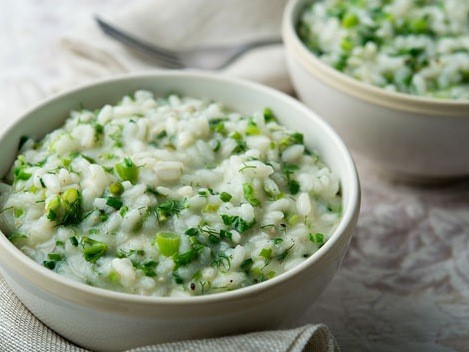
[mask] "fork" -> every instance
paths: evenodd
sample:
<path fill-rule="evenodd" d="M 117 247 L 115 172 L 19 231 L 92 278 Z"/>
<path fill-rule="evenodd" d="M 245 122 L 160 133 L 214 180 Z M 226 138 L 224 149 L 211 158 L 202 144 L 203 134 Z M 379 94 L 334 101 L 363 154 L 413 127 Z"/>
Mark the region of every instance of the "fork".
<path fill-rule="evenodd" d="M 254 48 L 273 45 L 282 43 L 281 39 L 277 38 L 255 41 L 233 46 L 218 46 L 200 47 L 175 51 L 171 50 L 145 42 L 119 29 L 105 21 L 101 18 L 95 15 L 95 19 L 103 32 L 114 39 L 157 61 L 161 66 L 171 69 L 196 68 L 212 70 L 216 70 L 224 68 L 230 64 L 243 54 L 248 51 Z"/>

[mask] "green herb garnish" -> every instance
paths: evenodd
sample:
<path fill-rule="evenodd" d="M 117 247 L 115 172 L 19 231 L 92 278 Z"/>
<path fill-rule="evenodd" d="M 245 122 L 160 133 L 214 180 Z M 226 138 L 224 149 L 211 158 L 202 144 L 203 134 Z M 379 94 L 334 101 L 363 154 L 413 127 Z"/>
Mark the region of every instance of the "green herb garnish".
<path fill-rule="evenodd" d="M 250 223 L 246 222 L 245 220 L 238 216 L 222 215 L 221 216 L 224 224 L 233 227 L 237 232 L 242 233 L 250 229 L 255 223 L 255 221 L 254 221 Z"/>

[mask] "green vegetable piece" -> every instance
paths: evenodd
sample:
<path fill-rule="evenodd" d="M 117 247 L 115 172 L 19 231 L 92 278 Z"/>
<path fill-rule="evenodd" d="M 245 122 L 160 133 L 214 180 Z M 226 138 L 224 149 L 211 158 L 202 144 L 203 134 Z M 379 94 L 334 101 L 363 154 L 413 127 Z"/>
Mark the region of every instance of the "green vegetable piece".
<path fill-rule="evenodd" d="M 324 235 L 320 233 L 310 233 L 309 235 L 309 239 L 314 243 L 319 244 L 317 245 L 322 246 L 324 243 Z"/>
<path fill-rule="evenodd" d="M 113 183 L 109 186 L 109 191 L 114 195 L 120 195 L 124 192 L 124 188 L 121 183 L 117 182 Z"/>
<path fill-rule="evenodd" d="M 353 49 L 354 45 L 352 40 L 348 38 L 344 38 L 341 42 L 340 46 L 343 51 L 347 53 L 350 53 Z"/>
<path fill-rule="evenodd" d="M 14 168 L 13 173 L 14 178 L 14 182 L 18 181 L 19 180 L 23 180 L 25 181 L 29 179 L 32 175 L 31 173 L 25 171 L 24 169 L 28 167 L 28 166 L 22 163 L 22 164 Z"/>
<path fill-rule="evenodd" d="M 199 232 L 198 228 L 189 228 L 189 229 L 185 231 L 185 235 L 190 236 L 195 236 L 199 234 Z"/>
<path fill-rule="evenodd" d="M 76 236 L 71 236 L 73 237 L 69 237 L 71 238 L 69 239 L 73 246 L 77 247 L 79 243 L 79 242 Z"/>
<path fill-rule="evenodd" d="M 82 242 L 83 250 L 82 250 L 85 260 L 89 262 L 94 263 L 100 258 L 106 254 L 108 247 L 109 246 L 105 243 L 94 240 L 88 237 L 83 237 Z"/>
<path fill-rule="evenodd" d="M 236 146 L 233 151 L 234 154 L 237 154 L 245 152 L 247 149 L 247 145 L 242 135 L 238 132 L 235 132 L 231 134 L 230 137 L 235 140 L 237 145 Z"/>
<path fill-rule="evenodd" d="M 158 246 L 159 250 L 161 254 L 167 257 L 172 256 L 177 253 L 178 253 L 180 245 L 180 238 L 177 234 L 170 232 L 158 232 L 155 238 L 155 241 Z"/>
<path fill-rule="evenodd" d="M 271 259 L 272 255 L 272 249 L 268 248 L 263 248 L 260 253 L 259 255 L 263 257 L 268 260 Z"/>
<path fill-rule="evenodd" d="M 18 218 L 22 216 L 24 212 L 24 209 L 22 208 L 15 208 L 14 211 L 14 217 L 17 218 Z"/>
<path fill-rule="evenodd" d="M 122 206 L 119 212 L 119 214 L 122 216 L 120 217 L 124 217 L 128 210 L 128 207 L 126 206 Z"/>
<path fill-rule="evenodd" d="M 111 197 L 111 196 L 107 198 L 106 203 L 108 205 L 117 210 L 120 210 L 123 204 L 123 203 L 119 198 L 113 197 Z"/>
<path fill-rule="evenodd" d="M 279 145 L 281 147 L 284 149 L 287 147 L 288 147 L 295 144 L 303 144 L 304 142 L 304 138 L 303 134 L 299 133 L 293 133 L 289 135 L 280 140 Z"/>
<path fill-rule="evenodd" d="M 27 238 L 27 236 L 26 235 L 21 233 L 16 232 L 12 234 L 7 236 L 9 240 L 13 243 L 16 243 L 23 239 Z"/>
<path fill-rule="evenodd" d="M 345 67 L 346 68 L 349 56 L 346 54 L 342 54 L 337 61 L 333 66 L 335 68 L 340 71 L 344 71 Z"/>
<path fill-rule="evenodd" d="M 157 275 L 155 271 L 156 267 L 158 263 L 156 261 L 150 260 L 150 261 L 139 263 L 134 262 L 132 263 L 135 268 L 142 271 L 145 275 L 146 276 L 150 277 L 154 277 Z"/>
<path fill-rule="evenodd" d="M 49 253 L 48 255 L 48 259 L 54 261 L 59 261 L 63 260 L 63 256 L 61 254 L 57 253 Z"/>
<path fill-rule="evenodd" d="M 276 121 L 277 120 L 276 117 L 270 108 L 266 107 L 263 112 L 264 120 L 267 124 L 268 123 L 272 121 Z"/>
<path fill-rule="evenodd" d="M 63 201 L 69 204 L 71 204 L 77 201 L 79 197 L 79 193 L 78 190 L 74 189 L 68 189 L 63 193 L 62 198 Z"/>
<path fill-rule="evenodd" d="M 422 18 L 416 18 L 410 21 L 409 26 L 412 33 L 419 34 L 424 34 L 429 30 L 429 26 L 428 19 L 424 17 Z"/>
<path fill-rule="evenodd" d="M 357 15 L 353 13 L 347 12 L 344 16 L 341 23 L 344 28 L 350 28 L 354 27 L 359 24 L 359 19 Z"/>
<path fill-rule="evenodd" d="M 232 195 L 226 192 L 222 192 L 220 195 L 220 199 L 224 202 L 228 202 L 232 199 Z"/>
<path fill-rule="evenodd" d="M 117 173 L 122 180 L 127 180 L 134 184 L 137 182 L 138 176 L 138 167 L 134 164 L 130 158 L 125 158 L 123 162 L 115 164 L 115 168 L 117 172 Z"/>
<path fill-rule="evenodd" d="M 217 244 L 221 242 L 220 238 L 213 234 L 210 234 L 208 237 L 209 242 L 213 244 Z"/>
<path fill-rule="evenodd" d="M 254 197 L 254 189 L 251 183 L 243 183 L 243 188 L 244 196 L 249 203 L 254 206 L 259 206 L 261 203 L 258 199 Z"/>
<path fill-rule="evenodd" d="M 111 283 L 115 284 L 119 283 L 120 279 L 120 274 L 115 271 L 111 271 L 108 275 L 108 279 Z"/>
<path fill-rule="evenodd" d="M 300 218 L 298 214 L 292 214 L 287 217 L 287 221 L 289 225 L 294 225 L 298 222 Z"/>
<path fill-rule="evenodd" d="M 212 213 L 217 211 L 219 207 L 219 205 L 218 204 L 210 203 L 208 204 L 203 208 L 203 212 L 212 212 Z"/>
<path fill-rule="evenodd" d="M 248 125 L 246 131 L 246 135 L 250 136 L 253 135 L 259 135 L 261 134 L 261 130 L 260 129 L 257 125 L 253 120 L 249 120 Z"/>
<path fill-rule="evenodd" d="M 251 269 L 254 262 L 252 258 L 249 258 L 247 259 L 241 263 L 240 268 L 244 271 L 249 271 Z"/>
<path fill-rule="evenodd" d="M 209 121 L 209 126 L 211 131 L 216 132 L 222 135 L 226 135 L 227 131 L 226 131 L 224 123 L 227 119 L 225 118 L 219 118 L 217 119 L 213 119 Z"/>
<path fill-rule="evenodd" d="M 56 266 L 56 262 L 52 260 L 45 260 L 47 261 L 43 261 L 43 265 L 47 268 L 51 270 L 54 270 Z"/>
<path fill-rule="evenodd" d="M 295 180 L 290 180 L 288 183 L 288 187 L 289 191 L 292 195 L 296 195 L 299 192 L 300 188 L 300 184 Z"/>
<path fill-rule="evenodd" d="M 176 280 L 174 281 L 178 284 L 183 284 L 184 282 L 184 281 L 176 272 L 172 272 L 174 273 L 172 274 L 174 279 Z"/>
<path fill-rule="evenodd" d="M 62 201 L 61 203 L 60 197 L 54 197 L 56 198 L 52 198 L 46 206 L 47 216 L 48 219 L 52 221 L 56 219 L 57 217 L 57 213 L 59 212 L 60 208 Z"/>
<path fill-rule="evenodd" d="M 81 196 L 80 192 L 76 189 L 71 188 L 65 191 L 60 197 L 58 196 L 54 198 L 46 205 L 45 209 L 47 213 L 47 218 L 52 221 L 54 221 L 59 225 L 68 225 L 77 224 L 81 221 L 82 217 Z"/>

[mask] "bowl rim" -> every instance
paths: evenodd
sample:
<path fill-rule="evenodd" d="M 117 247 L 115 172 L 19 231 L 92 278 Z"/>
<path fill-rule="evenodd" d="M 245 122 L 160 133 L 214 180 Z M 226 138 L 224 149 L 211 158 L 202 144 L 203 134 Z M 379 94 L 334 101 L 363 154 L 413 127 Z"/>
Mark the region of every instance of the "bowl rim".
<path fill-rule="evenodd" d="M 289 0 L 285 9 L 282 21 L 282 34 L 287 53 L 297 59 L 308 72 L 314 75 L 324 82 L 347 94 L 371 103 L 388 108 L 434 116 L 469 117 L 469 101 L 449 99 L 442 99 L 413 95 L 400 92 L 388 91 L 382 88 L 360 81 L 341 72 L 321 61 L 315 54 L 311 52 L 301 40 L 297 34 L 296 27 L 299 17 L 306 6 L 319 0 Z"/>
<path fill-rule="evenodd" d="M 70 279 L 43 267 L 25 254 L 8 240 L 5 234 L 0 229 L 0 270 L 5 265 L 24 279 L 42 289 L 66 300 L 95 307 L 91 301 L 91 297 L 115 303 L 130 304 L 148 306 L 153 304 L 168 306 L 203 305 L 209 303 L 237 300 L 257 294 L 287 281 L 305 269 L 327 256 L 333 247 L 343 241 L 349 241 L 351 234 L 347 234 L 357 221 L 360 206 L 361 194 L 357 171 L 352 157 L 347 147 L 335 131 L 321 118 L 301 103 L 293 98 L 272 88 L 256 83 L 241 79 L 210 73 L 204 73 L 195 71 L 183 71 L 125 74 L 98 80 L 65 91 L 52 96 L 23 113 L 0 137 L 0 145 L 3 138 L 23 120 L 45 106 L 77 94 L 89 88 L 101 85 L 111 85 L 118 84 L 128 81 L 137 81 L 143 79 L 159 79 L 167 77 L 179 77 L 183 79 L 198 79 L 224 85 L 230 85 L 240 89 L 248 89 L 255 93 L 266 94 L 291 106 L 312 119 L 328 133 L 334 147 L 345 161 L 346 186 L 348 191 L 348 198 L 340 221 L 336 229 L 327 242 L 316 252 L 304 261 L 295 267 L 278 276 L 260 283 L 237 289 L 231 291 L 198 296 L 180 297 L 143 296 L 109 290 L 92 286 Z"/>

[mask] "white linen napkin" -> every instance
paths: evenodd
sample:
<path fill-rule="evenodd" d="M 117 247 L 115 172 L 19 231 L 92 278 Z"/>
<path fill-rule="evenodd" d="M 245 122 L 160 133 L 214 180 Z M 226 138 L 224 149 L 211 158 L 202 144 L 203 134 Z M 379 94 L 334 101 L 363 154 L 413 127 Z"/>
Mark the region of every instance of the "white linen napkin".
<path fill-rule="evenodd" d="M 217 0 L 142 0 L 110 14 L 100 14 L 106 21 L 146 42 L 173 49 L 177 49 L 209 45 L 226 45 L 249 42 L 260 39 L 280 38 L 282 15 L 286 0 L 231 0 L 227 1 Z M 96 23 L 83 24 L 83 30 L 66 35 L 61 42 L 61 56 L 67 79 L 65 85 L 73 85 L 97 78 L 122 73 L 158 69 L 156 62 L 140 55 L 103 34 Z M 282 44 L 254 49 L 246 53 L 220 73 L 245 78 L 268 85 L 288 93 L 292 90 L 285 63 Z"/>
<path fill-rule="evenodd" d="M 247 352 L 340 352 L 339 346 L 329 329 L 323 324 L 308 324 L 301 327 L 287 330 L 256 332 L 247 334 L 217 338 L 175 342 L 136 348 L 126 352 L 184 352 L 189 351 L 212 352 L 236 352 L 240 351 Z M 75 345 L 63 338 L 47 327 L 32 314 L 26 308 L 12 292 L 0 274 L 0 351 L 11 352 L 93 352 Z"/>

